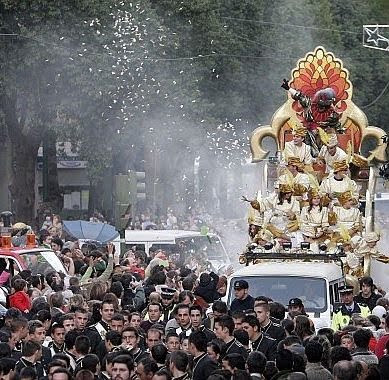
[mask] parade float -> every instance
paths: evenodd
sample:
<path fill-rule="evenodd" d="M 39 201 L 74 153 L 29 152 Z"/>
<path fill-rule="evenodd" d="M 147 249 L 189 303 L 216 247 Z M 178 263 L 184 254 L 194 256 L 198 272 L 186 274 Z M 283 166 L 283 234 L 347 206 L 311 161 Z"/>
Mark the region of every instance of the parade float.
<path fill-rule="evenodd" d="M 292 71 L 290 79 L 284 79 L 279 90 L 287 93 L 287 101 L 274 113 L 269 125 L 261 126 L 254 130 L 251 137 L 252 163 L 266 162 L 262 175 L 267 188 L 266 195 L 260 190 L 253 199 L 242 198 L 250 203 L 248 220 L 249 228 L 249 243 L 240 257 L 240 264 L 262 264 L 269 261 L 278 263 L 315 262 L 332 263 L 340 267 L 347 282 L 355 285 L 362 276 L 371 275 L 377 284 L 387 289 L 389 285 L 389 267 L 386 252 L 381 252 L 377 247 L 381 231 L 375 220 L 374 205 L 375 188 L 378 175 L 377 164 L 386 161 L 386 134 L 381 128 L 369 125 L 366 115 L 352 100 L 353 88 L 349 73 L 339 58 L 319 46 L 300 60 Z M 266 151 L 264 140 L 269 137 L 275 140 L 277 152 Z M 362 155 L 362 145 L 368 141 L 375 144 L 368 154 Z"/>

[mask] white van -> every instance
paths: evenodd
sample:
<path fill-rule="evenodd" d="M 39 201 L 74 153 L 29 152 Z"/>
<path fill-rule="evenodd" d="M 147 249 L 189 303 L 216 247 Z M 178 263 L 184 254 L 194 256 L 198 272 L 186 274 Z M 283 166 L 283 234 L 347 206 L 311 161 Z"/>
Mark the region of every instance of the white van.
<path fill-rule="evenodd" d="M 230 265 L 231 261 L 219 236 L 212 233 L 205 235 L 195 231 L 173 230 L 125 230 L 125 244 L 128 249 L 135 245 L 146 252 L 149 255 L 150 248 L 161 249 L 173 252 L 184 251 L 188 256 L 192 253 L 203 253 L 207 260 L 217 272 L 218 271 Z"/>
<path fill-rule="evenodd" d="M 253 297 L 261 296 L 266 296 L 286 306 L 291 298 L 300 298 L 303 302 L 306 312 L 313 321 L 316 329 L 331 326 L 331 315 L 334 309 L 340 301 L 339 299 L 338 288 L 344 284 L 344 279 L 342 275 L 341 267 L 333 262 L 306 262 L 302 261 L 274 262 L 259 263 L 247 266 L 237 271 L 229 278 L 226 299 L 228 307 L 234 298 L 234 294 L 233 285 L 236 280 L 246 280 L 249 285 L 249 294 Z"/>

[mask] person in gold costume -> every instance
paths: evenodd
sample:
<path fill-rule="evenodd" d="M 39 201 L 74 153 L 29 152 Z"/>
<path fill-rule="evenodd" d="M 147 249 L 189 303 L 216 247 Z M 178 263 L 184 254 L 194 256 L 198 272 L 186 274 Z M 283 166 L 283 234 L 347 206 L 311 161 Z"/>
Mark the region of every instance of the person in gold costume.
<path fill-rule="evenodd" d="M 278 188 L 278 194 L 275 194 L 263 199 L 259 200 L 258 199 L 250 201 L 246 197 L 242 197 L 242 200 L 249 202 L 254 209 L 260 212 L 269 212 L 270 215 L 267 219 L 267 228 L 276 238 L 280 238 L 284 240 L 290 240 L 290 234 L 298 230 L 298 217 L 300 213 L 300 206 L 298 201 L 293 196 L 293 187 L 288 183 L 279 183 Z"/>
<path fill-rule="evenodd" d="M 297 157 L 303 164 L 308 166 L 312 164 L 313 160 L 311 153 L 311 147 L 303 142 L 305 138 L 307 132 L 306 128 L 301 125 L 297 125 L 292 129 L 293 140 L 285 143 L 284 149 L 282 153 L 283 162 L 286 164 L 289 157 Z"/>
<path fill-rule="evenodd" d="M 309 205 L 302 208 L 300 219 L 300 229 L 305 241 L 311 242 L 315 242 L 319 243 L 324 241 L 328 236 L 327 234 L 329 226 L 328 215 L 328 208 L 322 205 L 322 198 L 317 188 L 315 190 L 314 188 L 309 191 Z"/>
<path fill-rule="evenodd" d="M 328 139 L 327 143 L 322 146 L 319 155 L 316 160 L 316 164 L 317 163 L 321 165 L 325 165 L 325 173 L 328 174 L 333 172 L 334 163 L 346 160 L 347 156 L 346 152 L 341 149 L 338 145 L 338 139 L 336 133 L 328 134 Z"/>
<path fill-rule="evenodd" d="M 357 185 L 348 175 L 348 165 L 346 160 L 334 162 L 333 166 L 333 170 L 334 174 L 328 177 L 323 180 L 320 186 L 320 190 L 322 194 L 327 194 L 329 200 L 336 204 L 338 203 L 337 200 L 339 195 L 346 192 L 346 191 L 350 191 L 354 199 L 357 200 L 359 199 L 359 193 Z"/>
<path fill-rule="evenodd" d="M 360 235 L 363 227 L 362 224 L 362 216 L 360 210 L 355 206 L 356 202 L 351 191 L 347 191 L 338 195 L 339 206 L 335 205 L 331 208 L 330 221 L 333 226 L 332 230 L 334 231 L 335 236 L 339 236 L 342 229 L 345 229 L 351 237 L 356 235 Z"/>
<path fill-rule="evenodd" d="M 308 199 L 307 193 L 311 185 L 309 177 L 304 171 L 304 165 L 298 157 L 289 157 L 287 162 L 287 166 L 284 173 L 279 178 L 277 182 L 280 183 L 288 183 L 292 185 L 293 191 L 293 196 L 300 202 Z"/>

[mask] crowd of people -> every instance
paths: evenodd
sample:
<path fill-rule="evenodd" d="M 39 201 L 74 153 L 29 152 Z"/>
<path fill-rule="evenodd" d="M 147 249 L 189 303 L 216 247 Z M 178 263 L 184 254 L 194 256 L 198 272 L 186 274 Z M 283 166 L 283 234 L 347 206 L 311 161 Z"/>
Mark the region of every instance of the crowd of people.
<path fill-rule="evenodd" d="M 221 300 L 227 292 L 227 276 L 188 267 L 181 258 L 162 250 L 152 250 L 149 256 L 135 247 L 119 258 L 112 245 L 100 248 L 89 245 L 79 248 L 77 241 L 64 241 L 55 233 L 61 230 L 57 224 L 42 230 L 39 237 L 41 245 L 51 246 L 68 270 L 69 276 L 53 271 L 41 275 L 25 270 L 11 277 L 6 264 L 0 276 L 2 286 L 10 289 L 0 331 L 0 374 L 3 379 L 40 380 L 106 379 L 119 380 L 177 380 L 314 379 L 389 379 L 389 301 L 373 287 L 372 278 L 361 279 L 361 293 L 354 299 L 352 287 L 341 289 L 342 308 L 334 313 L 333 327 L 316 330 L 304 309 L 302 299 L 292 298 L 286 306 L 262 295 L 251 295 L 246 281 L 238 280 L 232 283 L 232 302 L 228 304 Z M 14 231 L 23 226 L 17 224 Z"/>

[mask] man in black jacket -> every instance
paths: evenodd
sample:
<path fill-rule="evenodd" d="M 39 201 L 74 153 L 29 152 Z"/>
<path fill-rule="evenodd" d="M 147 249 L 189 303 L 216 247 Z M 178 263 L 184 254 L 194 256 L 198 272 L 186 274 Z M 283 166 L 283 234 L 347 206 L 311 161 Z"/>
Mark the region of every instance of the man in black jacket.
<path fill-rule="evenodd" d="M 244 330 L 246 330 L 249 336 L 249 338 L 252 344 L 252 350 L 262 352 L 266 357 L 268 361 L 274 361 L 276 353 L 277 347 L 277 341 L 269 336 L 265 333 L 261 332 L 261 327 L 259 322 L 257 318 L 251 315 L 245 317 L 242 325 Z"/>
<path fill-rule="evenodd" d="M 192 380 L 203 380 L 208 378 L 214 371 L 218 369 L 217 363 L 210 358 L 207 354 L 207 339 L 205 333 L 200 331 L 197 331 L 192 333 L 189 337 L 189 352 L 193 355 Z"/>
<path fill-rule="evenodd" d="M 222 340 L 226 345 L 224 352 L 221 355 L 222 359 L 226 354 L 236 353 L 242 355 L 245 360 L 248 355 L 247 351 L 241 343 L 240 343 L 234 338 L 233 333 L 235 328 L 235 324 L 232 317 L 228 316 L 223 316 L 216 319 L 215 322 L 215 326 L 214 330 L 216 337 Z"/>
<path fill-rule="evenodd" d="M 243 280 L 236 280 L 233 286 L 234 288 L 235 298 L 232 302 L 230 308 L 230 312 L 240 311 L 253 310 L 255 301 L 253 297 L 248 293 L 249 286 L 247 281 Z"/>
<path fill-rule="evenodd" d="M 280 325 L 270 320 L 270 308 L 269 304 L 264 303 L 262 304 L 257 304 L 254 308 L 255 313 L 258 320 L 260 324 L 262 332 L 266 333 L 269 336 L 277 341 L 277 343 L 286 337 L 286 333 L 284 328 Z"/>
<path fill-rule="evenodd" d="M 368 306 L 371 312 L 376 305 L 377 300 L 383 296 L 379 294 L 374 293 L 375 288 L 372 277 L 363 277 L 360 281 L 360 286 L 361 292 L 360 290 L 359 294 L 354 297 L 354 301 L 358 303 L 358 304 L 362 304 Z"/>

